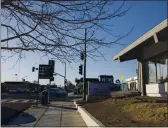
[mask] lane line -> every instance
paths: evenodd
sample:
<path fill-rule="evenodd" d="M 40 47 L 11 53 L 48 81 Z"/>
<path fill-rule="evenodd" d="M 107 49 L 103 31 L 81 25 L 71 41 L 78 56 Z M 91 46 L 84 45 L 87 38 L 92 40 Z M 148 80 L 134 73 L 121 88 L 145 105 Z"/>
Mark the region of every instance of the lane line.
<path fill-rule="evenodd" d="M 0 101 L 3 102 L 7 101 L 7 99 L 6 99 L 2 100 Z"/>
<path fill-rule="evenodd" d="M 36 103 L 38 101 L 36 100 L 35 100 L 31 103 Z"/>
<path fill-rule="evenodd" d="M 20 100 L 14 100 L 10 101 L 10 103 L 13 103 L 18 101 Z"/>
<path fill-rule="evenodd" d="M 23 100 L 22 103 L 26 103 L 27 102 L 31 100 Z"/>

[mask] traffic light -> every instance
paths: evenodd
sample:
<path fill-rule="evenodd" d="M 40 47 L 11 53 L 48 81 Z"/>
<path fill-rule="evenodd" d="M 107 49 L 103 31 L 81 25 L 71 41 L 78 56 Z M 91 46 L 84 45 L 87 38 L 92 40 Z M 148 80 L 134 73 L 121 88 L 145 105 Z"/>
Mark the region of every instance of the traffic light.
<path fill-rule="evenodd" d="M 53 60 L 49 60 L 49 65 L 52 65 L 52 73 L 54 73 L 55 63 L 55 61 Z"/>
<path fill-rule="evenodd" d="M 50 81 L 54 81 L 54 77 L 52 77 L 51 76 Z"/>
<path fill-rule="evenodd" d="M 83 68 L 81 64 L 79 67 L 79 74 L 82 75 L 82 74 L 83 70 L 82 72 Z"/>
<path fill-rule="evenodd" d="M 55 61 L 53 60 L 49 60 L 49 65 L 51 65 L 55 66 Z"/>
<path fill-rule="evenodd" d="M 32 67 L 32 72 L 34 72 L 35 71 L 35 67 Z"/>
<path fill-rule="evenodd" d="M 80 56 L 81 60 L 84 60 L 84 53 L 82 52 Z"/>

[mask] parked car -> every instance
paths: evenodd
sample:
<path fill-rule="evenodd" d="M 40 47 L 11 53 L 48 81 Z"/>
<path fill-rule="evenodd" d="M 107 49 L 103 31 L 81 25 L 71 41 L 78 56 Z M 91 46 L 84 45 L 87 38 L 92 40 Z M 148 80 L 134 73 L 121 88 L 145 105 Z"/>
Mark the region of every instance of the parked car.
<path fill-rule="evenodd" d="M 34 89 L 30 91 L 33 93 L 37 93 L 37 89 Z"/>
<path fill-rule="evenodd" d="M 9 89 L 8 93 L 11 94 L 16 94 L 17 92 L 17 90 L 15 89 Z"/>
<path fill-rule="evenodd" d="M 18 91 L 15 93 L 19 94 L 23 94 L 24 93 L 24 89 L 19 88 L 15 90 Z"/>
<path fill-rule="evenodd" d="M 50 89 L 50 98 L 52 99 L 53 98 L 62 97 L 66 97 L 68 94 L 65 90 L 61 89 L 54 88 Z"/>
<path fill-rule="evenodd" d="M 26 94 L 30 93 L 30 90 L 28 89 L 23 89 L 23 93 L 27 93 Z"/>

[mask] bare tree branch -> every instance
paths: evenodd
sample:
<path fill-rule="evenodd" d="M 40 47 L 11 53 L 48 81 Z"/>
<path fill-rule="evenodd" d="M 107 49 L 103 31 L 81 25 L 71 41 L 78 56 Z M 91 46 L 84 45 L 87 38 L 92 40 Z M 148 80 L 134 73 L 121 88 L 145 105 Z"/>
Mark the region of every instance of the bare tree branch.
<path fill-rule="evenodd" d="M 72 61 L 76 62 L 79 58 L 80 52 L 83 51 L 84 43 L 84 30 L 86 27 L 89 31 L 87 39 L 87 48 L 88 46 L 87 54 L 89 58 L 96 60 L 96 58 L 102 57 L 105 59 L 103 54 L 101 52 L 101 47 L 109 47 L 115 45 L 125 45 L 118 42 L 126 37 L 132 30 L 132 28 L 130 32 L 123 34 L 116 34 L 112 33 L 113 27 L 114 26 L 110 25 L 104 24 L 105 21 L 111 21 L 116 18 L 124 16 L 131 8 L 123 9 L 125 2 L 121 2 L 119 6 L 114 5 L 115 1 L 111 0 L 95 0 L 97 1 L 89 0 L 81 1 L 73 0 L 75 1 L 51 0 L 1 0 L 2 14 L 2 30 L 7 33 L 7 34 L 2 37 L 1 43 L 3 44 L 1 48 L 4 51 L 9 51 L 13 54 L 23 54 L 27 51 L 37 52 L 47 57 L 54 57 L 61 61 Z M 106 41 L 106 37 L 98 37 L 97 34 L 100 31 L 108 36 L 114 37 L 111 42 Z"/>

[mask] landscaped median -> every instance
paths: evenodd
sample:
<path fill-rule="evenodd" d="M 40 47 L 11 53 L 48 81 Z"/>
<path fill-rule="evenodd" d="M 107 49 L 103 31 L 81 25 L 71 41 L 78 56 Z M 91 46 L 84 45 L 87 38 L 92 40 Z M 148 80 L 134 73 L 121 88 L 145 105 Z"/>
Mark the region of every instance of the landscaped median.
<path fill-rule="evenodd" d="M 157 98 L 146 97 L 138 96 L 139 97 L 121 98 L 110 98 L 105 100 L 88 102 L 77 102 L 78 106 L 78 111 L 79 109 L 79 105 L 81 110 L 82 107 L 86 112 L 91 114 L 92 116 L 98 120 L 105 126 L 118 127 L 118 126 L 122 127 L 127 126 L 131 127 L 148 126 L 155 126 L 159 127 L 163 126 L 168 127 L 168 102 L 166 98 L 165 99 Z"/>

